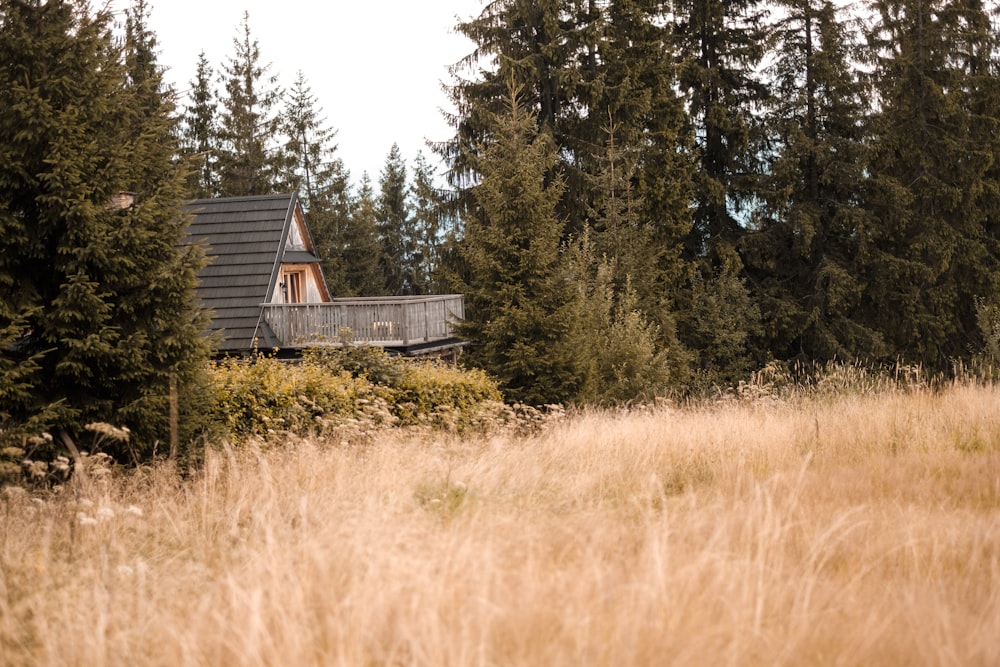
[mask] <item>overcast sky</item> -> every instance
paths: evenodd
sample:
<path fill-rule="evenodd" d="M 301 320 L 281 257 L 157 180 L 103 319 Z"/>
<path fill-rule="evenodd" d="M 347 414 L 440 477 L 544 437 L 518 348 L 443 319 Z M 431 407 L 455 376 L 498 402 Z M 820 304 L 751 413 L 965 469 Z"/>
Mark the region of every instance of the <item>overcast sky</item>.
<path fill-rule="evenodd" d="M 168 68 L 167 79 L 183 93 L 194 78 L 198 54 L 203 50 L 217 75 L 234 51 L 233 42 L 246 9 L 252 36 L 258 40 L 262 62 L 271 64 L 284 88 L 290 87 L 300 69 L 304 74 L 327 119 L 327 125 L 337 131 L 338 154 L 351 172 L 352 182 L 357 183 L 365 170 L 376 184 L 386 157 L 393 143 L 398 143 L 409 167 L 419 149 L 437 166 L 437 158 L 425 145 L 425 138 L 436 142 L 452 135 L 439 109 L 451 107 L 440 85 L 448 79 L 447 68 L 472 51 L 471 42 L 453 32 L 456 24 L 480 13 L 484 0 L 278 0 L 149 0 L 151 8 L 150 26 L 159 38 L 160 64 Z M 116 13 L 130 5 L 129 0 L 111 0 Z"/>

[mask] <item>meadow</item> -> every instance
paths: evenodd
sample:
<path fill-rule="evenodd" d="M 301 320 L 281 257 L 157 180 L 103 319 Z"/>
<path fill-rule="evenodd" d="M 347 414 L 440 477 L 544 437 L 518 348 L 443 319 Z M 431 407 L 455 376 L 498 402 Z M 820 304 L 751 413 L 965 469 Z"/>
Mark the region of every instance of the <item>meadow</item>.
<path fill-rule="evenodd" d="M 0 662 L 4 665 L 567 665 L 1000 665 L 1000 388 L 957 384 L 947 388 L 794 400 L 759 397 L 625 411 L 594 411 L 565 415 L 527 434 L 513 429 L 462 435 L 415 429 L 387 429 L 349 440 L 333 436 L 210 447 L 202 466 L 186 477 L 164 464 L 125 474 L 96 467 L 57 490 L 31 492 L 6 487 L 0 504 Z"/>

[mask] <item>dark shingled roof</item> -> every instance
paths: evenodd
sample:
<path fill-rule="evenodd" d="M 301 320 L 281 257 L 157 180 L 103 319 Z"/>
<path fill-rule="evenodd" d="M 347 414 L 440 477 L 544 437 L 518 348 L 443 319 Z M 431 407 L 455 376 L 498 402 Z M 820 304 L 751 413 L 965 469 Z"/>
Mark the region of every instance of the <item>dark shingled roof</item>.
<path fill-rule="evenodd" d="M 186 204 L 182 209 L 192 216 L 188 232 L 188 243 L 204 243 L 211 263 L 199 272 L 198 295 L 203 306 L 212 312 L 212 329 L 221 333 L 223 338 L 219 346 L 221 352 L 246 351 L 252 349 L 256 336 L 260 349 L 266 349 L 277 344 L 274 335 L 263 321 L 261 305 L 268 300 L 274 288 L 280 268 L 279 251 L 285 246 L 297 199 L 295 194 L 277 195 L 196 200 Z"/>

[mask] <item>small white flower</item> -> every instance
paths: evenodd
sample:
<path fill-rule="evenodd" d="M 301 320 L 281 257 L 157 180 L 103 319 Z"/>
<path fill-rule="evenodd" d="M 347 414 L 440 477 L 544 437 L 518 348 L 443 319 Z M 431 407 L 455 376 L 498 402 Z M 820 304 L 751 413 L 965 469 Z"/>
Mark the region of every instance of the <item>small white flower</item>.
<path fill-rule="evenodd" d="M 131 505 L 124 510 L 128 513 L 138 517 L 143 517 L 143 511 L 139 506 Z"/>
<path fill-rule="evenodd" d="M 85 513 L 78 513 L 78 521 L 81 526 L 93 526 L 98 524 L 97 520 L 84 514 Z"/>
<path fill-rule="evenodd" d="M 106 507 L 101 507 L 97 512 L 97 518 L 101 520 L 107 520 L 113 518 L 115 514 L 112 508 Z"/>

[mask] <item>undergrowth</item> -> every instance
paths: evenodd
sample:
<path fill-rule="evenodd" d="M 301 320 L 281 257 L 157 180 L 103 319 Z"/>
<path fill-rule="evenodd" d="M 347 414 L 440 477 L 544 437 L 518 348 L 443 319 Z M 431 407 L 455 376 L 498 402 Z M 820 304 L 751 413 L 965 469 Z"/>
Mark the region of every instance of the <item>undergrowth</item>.
<path fill-rule="evenodd" d="M 301 360 L 287 361 L 259 353 L 251 359 L 229 359 L 218 364 L 213 372 L 218 394 L 215 413 L 228 434 L 236 439 L 254 437 L 267 439 L 289 435 L 306 436 L 336 432 L 345 437 L 363 435 L 388 426 L 423 426 L 455 431 L 478 427 L 504 414 L 501 394 L 495 382 L 481 371 L 462 370 L 436 361 L 421 361 L 393 357 L 380 348 L 352 346 L 343 348 L 317 348 L 307 351 Z"/>

